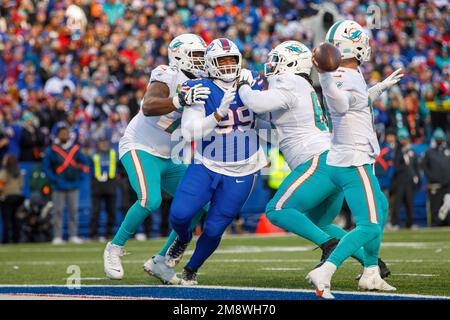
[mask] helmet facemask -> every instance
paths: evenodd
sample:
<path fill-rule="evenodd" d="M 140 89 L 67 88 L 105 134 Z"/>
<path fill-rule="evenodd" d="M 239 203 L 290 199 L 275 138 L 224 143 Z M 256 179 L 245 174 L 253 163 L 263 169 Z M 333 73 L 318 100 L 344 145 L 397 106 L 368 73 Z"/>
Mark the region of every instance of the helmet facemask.
<path fill-rule="evenodd" d="M 186 72 L 190 73 L 196 77 L 204 77 L 204 71 L 205 61 L 204 56 L 205 50 L 184 50 L 185 59 L 182 59 L 176 56 L 175 58 L 180 69 Z"/>
<path fill-rule="evenodd" d="M 272 53 L 274 54 L 269 55 L 268 63 L 267 61 L 264 66 L 264 71 L 265 77 L 268 77 L 269 76 L 277 73 L 279 69 L 279 65 L 283 63 L 284 59 L 284 58 L 280 56 L 276 53 Z"/>
<path fill-rule="evenodd" d="M 209 68 L 209 73 L 211 77 L 219 79 L 226 82 L 230 82 L 236 80 L 240 76 L 241 66 L 241 56 L 237 55 L 223 54 L 225 55 L 216 56 L 208 60 Z M 233 65 L 228 63 L 224 64 L 223 62 L 224 58 L 234 58 L 235 62 Z"/>

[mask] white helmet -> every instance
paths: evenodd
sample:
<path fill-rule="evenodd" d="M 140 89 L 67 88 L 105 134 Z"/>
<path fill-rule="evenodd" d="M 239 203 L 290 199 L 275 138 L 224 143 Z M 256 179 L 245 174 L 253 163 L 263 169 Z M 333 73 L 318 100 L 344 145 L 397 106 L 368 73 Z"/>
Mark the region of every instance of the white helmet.
<path fill-rule="evenodd" d="M 169 65 L 174 66 L 181 70 L 191 73 L 196 77 L 200 77 L 204 75 L 204 55 L 206 48 L 206 42 L 199 36 L 194 34 L 186 33 L 176 37 L 169 43 L 168 51 Z"/>
<path fill-rule="evenodd" d="M 288 73 L 298 74 L 299 73 L 303 73 L 310 75 L 313 66 L 312 61 L 312 53 L 305 45 L 298 41 L 285 41 L 277 46 L 269 52 L 268 61 L 265 65 L 264 73 L 266 77 L 273 74 Z"/>
<path fill-rule="evenodd" d="M 369 40 L 369 37 L 362 27 L 356 22 L 352 20 L 344 20 L 335 23 L 328 31 L 325 40 L 333 44 L 340 50 L 342 59 L 355 58 L 361 63 L 369 60 L 371 51 Z"/>
<path fill-rule="evenodd" d="M 235 44 L 230 40 L 226 38 L 220 38 L 212 41 L 206 50 L 205 57 L 205 69 L 208 73 L 210 77 L 219 79 L 226 82 L 230 82 L 236 80 L 240 75 L 242 59 L 241 53 Z M 225 65 L 221 66 L 219 63 L 219 58 L 224 57 L 230 57 L 236 57 L 236 64 L 229 65 Z"/>

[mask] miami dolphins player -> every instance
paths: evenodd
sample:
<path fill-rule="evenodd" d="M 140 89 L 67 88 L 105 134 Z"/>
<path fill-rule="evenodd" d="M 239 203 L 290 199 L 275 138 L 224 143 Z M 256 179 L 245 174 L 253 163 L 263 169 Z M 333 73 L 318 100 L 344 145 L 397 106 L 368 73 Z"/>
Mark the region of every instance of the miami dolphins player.
<path fill-rule="evenodd" d="M 330 28 L 325 39 L 336 46 L 341 53 L 341 65 L 335 72 L 323 72 L 312 57 L 319 74 L 319 79 L 330 115 L 333 128 L 331 146 L 326 161 L 330 174 L 331 182 L 341 188 L 355 221 L 356 227 L 344 236 L 323 264 L 309 273 L 306 278 L 316 289 L 317 295 L 326 298 L 333 298 L 331 291 L 331 278 L 338 267 L 358 248 L 364 247 L 364 270 L 358 284 L 361 289 L 390 291 L 397 290 L 381 278 L 378 263 L 378 256 L 384 224 L 387 218 L 388 202 L 381 189 L 373 170 L 373 165 L 380 150 L 374 127 L 371 101 L 400 80 L 402 76 L 398 70 L 382 82 L 369 89 L 358 66 L 370 59 L 369 37 L 359 24 L 351 20 L 344 20 L 336 23 Z"/>
<path fill-rule="evenodd" d="M 250 84 L 254 81 L 248 70 L 242 69 L 239 85 L 239 94 L 244 104 L 257 113 L 270 112 L 270 119 L 278 131 L 279 147 L 292 171 L 280 186 L 274 197 L 268 204 L 266 210 L 267 217 L 273 224 L 307 239 L 318 245 L 322 250 L 322 262 L 326 259 L 338 242 L 347 232 L 331 223 L 340 212 L 344 197 L 340 189 L 330 182 L 326 168 L 326 156 L 330 147 L 330 133 L 328 124 L 315 91 L 311 83 L 310 75 L 313 65 L 311 59 L 313 54 L 305 45 L 297 41 L 285 41 L 273 49 L 269 54 L 268 61 L 265 65 L 265 74 L 269 83 L 268 91 L 251 91 Z M 362 265 L 364 260 L 364 251 L 361 247 L 353 255 Z M 380 259 L 379 263 L 385 277 L 391 272 Z"/>
<path fill-rule="evenodd" d="M 210 206 L 205 219 L 203 232 L 197 242 L 195 250 L 190 260 L 184 268 L 181 281 L 182 285 L 197 285 L 197 271 L 217 247 L 226 228 L 241 210 L 255 183 L 257 172 L 267 164 L 264 152 L 258 141 L 258 137 L 255 129 L 255 114 L 244 105 L 235 91 L 241 68 L 241 53 L 233 42 L 225 38 L 215 39 L 207 48 L 205 55 L 205 70 L 208 74 L 208 78 L 188 81 L 183 85 L 190 87 L 201 85 L 210 89 L 211 93 L 203 105 L 196 104 L 184 109 L 181 128 L 183 136 L 187 141 L 196 141 L 197 145 L 194 162 L 190 164 L 174 197 L 170 211 L 170 222 L 178 236 L 166 254 L 166 263 L 173 268 L 179 261 L 192 238 L 191 221 L 198 210 L 210 201 Z M 257 80 L 255 87 L 261 82 Z"/>
<path fill-rule="evenodd" d="M 173 196 L 186 169 L 186 165 L 173 162 L 171 158 L 171 151 L 173 144 L 171 140 L 171 135 L 180 125 L 183 108 L 193 105 L 201 105 L 211 92 L 200 84 L 191 87 L 186 90 L 180 90 L 181 84 L 190 79 L 194 79 L 203 75 L 205 43 L 199 36 L 192 34 L 182 34 L 171 41 L 168 48 L 169 66 L 161 65 L 152 71 L 146 93 L 142 101 L 139 113 L 132 119 L 119 143 L 119 153 L 120 159 L 127 172 L 130 183 L 137 195 L 138 199 L 128 211 L 120 227 L 112 241 L 107 244 L 104 253 L 104 271 L 109 279 L 123 279 L 124 271 L 121 261 L 121 257 L 124 253 L 123 247 L 129 238 L 133 236 L 146 217 L 159 208 L 161 201 L 161 188 Z M 163 257 L 176 235 L 172 232 L 165 246 L 161 249 L 160 253 L 145 263 L 144 268 L 149 273 L 158 277 L 165 282 L 173 284 L 178 282 L 175 271 L 166 267 Z"/>

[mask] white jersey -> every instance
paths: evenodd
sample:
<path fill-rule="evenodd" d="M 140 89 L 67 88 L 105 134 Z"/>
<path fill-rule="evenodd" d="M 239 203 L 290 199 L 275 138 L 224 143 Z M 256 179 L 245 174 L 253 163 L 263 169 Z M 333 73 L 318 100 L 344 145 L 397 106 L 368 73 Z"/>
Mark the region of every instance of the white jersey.
<path fill-rule="evenodd" d="M 360 71 L 355 69 L 339 67 L 335 72 L 320 74 L 319 78 L 322 86 L 327 105 L 331 116 L 332 130 L 332 142 L 330 151 L 327 158 L 327 164 L 341 167 L 358 166 L 374 163 L 380 151 L 379 145 L 374 127 L 373 111 L 369 99 L 369 95 L 367 85 Z"/>
<path fill-rule="evenodd" d="M 269 84 L 269 90 L 260 92 L 252 91 L 247 87 L 242 87 L 239 92 L 244 103 L 256 112 L 270 112 L 270 120 L 276 126 L 279 142 L 279 148 L 283 154 L 288 165 L 293 170 L 298 166 L 306 162 L 314 156 L 329 150 L 330 146 L 330 133 L 316 93 L 314 89 L 307 80 L 300 76 L 288 74 L 275 75 L 269 76 L 268 80 Z"/>
<path fill-rule="evenodd" d="M 170 159 L 172 148 L 178 141 L 171 141 L 171 136 L 175 130 L 179 129 L 181 122 L 181 113 L 177 111 L 161 116 L 145 116 L 142 111 L 142 106 L 140 111 L 129 123 L 124 134 L 119 143 L 119 157 L 121 157 L 131 150 L 135 149 L 145 151 L 158 157 Z M 164 65 L 160 65 L 152 71 L 149 83 L 156 81 L 166 83 L 170 90 L 169 97 L 173 97 L 177 92 L 178 87 L 188 79 L 184 73 L 175 68 Z"/>

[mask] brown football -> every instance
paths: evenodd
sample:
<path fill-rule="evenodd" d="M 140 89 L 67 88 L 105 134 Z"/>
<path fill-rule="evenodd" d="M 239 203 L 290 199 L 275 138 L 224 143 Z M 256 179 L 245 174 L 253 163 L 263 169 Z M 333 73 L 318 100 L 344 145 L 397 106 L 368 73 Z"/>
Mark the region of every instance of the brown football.
<path fill-rule="evenodd" d="M 330 43 L 326 42 L 322 42 L 315 50 L 315 60 L 319 68 L 324 71 L 328 72 L 335 71 L 339 67 L 341 60 L 341 56 L 340 52 L 337 47 Z"/>

